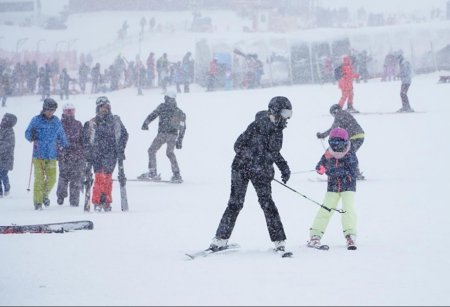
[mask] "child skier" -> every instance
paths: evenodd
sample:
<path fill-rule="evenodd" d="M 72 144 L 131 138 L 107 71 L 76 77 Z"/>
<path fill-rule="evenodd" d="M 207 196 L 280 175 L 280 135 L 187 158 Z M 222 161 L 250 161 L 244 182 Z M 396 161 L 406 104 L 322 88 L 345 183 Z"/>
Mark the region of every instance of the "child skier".
<path fill-rule="evenodd" d="M 356 250 L 356 245 L 355 241 L 357 232 L 356 226 L 357 222 L 357 218 L 354 205 L 354 200 L 356 189 L 356 180 L 358 165 L 358 160 L 354 151 L 350 150 L 351 146 L 348 136 L 347 130 L 338 127 L 331 130 L 328 141 L 330 146 L 322 156 L 316 167 L 316 171 L 321 175 L 325 173 L 328 177 L 328 184 L 323 205 L 334 210 L 342 197 L 343 210 L 346 212 L 342 214 L 342 222 L 343 232 L 347 242 L 347 248 L 350 250 Z M 324 234 L 332 215 L 332 212 L 320 207 L 310 229 L 310 240 L 307 244 L 308 247 L 317 248 L 321 247 L 321 238 Z"/>

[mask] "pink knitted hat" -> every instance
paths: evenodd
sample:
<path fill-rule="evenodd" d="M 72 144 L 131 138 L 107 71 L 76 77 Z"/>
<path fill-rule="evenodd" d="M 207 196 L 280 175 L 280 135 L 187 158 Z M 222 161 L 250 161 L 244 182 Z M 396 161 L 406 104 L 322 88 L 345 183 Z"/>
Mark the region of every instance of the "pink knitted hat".
<path fill-rule="evenodd" d="M 348 140 L 348 134 L 347 130 L 343 128 L 338 127 L 336 128 L 335 128 L 330 131 L 329 138 L 340 138 L 344 140 Z"/>

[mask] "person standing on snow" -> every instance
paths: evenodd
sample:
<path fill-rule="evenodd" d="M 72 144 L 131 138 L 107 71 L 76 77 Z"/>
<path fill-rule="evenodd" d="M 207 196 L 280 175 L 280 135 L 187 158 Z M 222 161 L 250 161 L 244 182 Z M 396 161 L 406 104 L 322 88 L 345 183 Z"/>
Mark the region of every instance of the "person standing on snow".
<path fill-rule="evenodd" d="M 82 180 L 84 173 L 85 160 L 84 157 L 83 130 L 83 126 L 80 121 L 75 119 L 75 109 L 74 105 L 70 103 L 66 103 L 63 107 L 63 112 L 61 122 L 67 139 L 69 143 L 69 147 L 59 150 L 58 155 L 59 176 L 57 189 L 56 193 L 58 206 L 64 204 L 64 199 L 69 195 L 69 200 L 70 206 L 79 207 L 79 200 L 82 187 Z M 67 192 L 69 188 L 70 193 Z"/>
<path fill-rule="evenodd" d="M 236 154 L 231 167 L 231 192 L 227 207 L 224 212 L 209 249 L 215 251 L 227 248 L 227 244 L 235 225 L 238 216 L 243 206 L 248 185 L 251 180 L 256 191 L 259 203 L 264 213 L 271 241 L 273 242 L 277 251 L 284 251 L 286 237 L 278 210 L 272 198 L 271 184 L 275 173 L 273 165 L 275 163 L 281 172 L 282 180 L 285 184 L 289 180 L 290 174 L 290 168 L 280 152 L 283 141 L 283 130 L 287 125 L 287 121 L 292 115 L 292 104 L 286 97 L 276 96 L 271 99 L 268 106 L 268 111 L 256 113 L 255 119 L 237 139 L 234 146 Z"/>
<path fill-rule="evenodd" d="M 357 173 L 358 164 L 358 160 L 355 153 L 350 149 L 351 145 L 348 139 L 349 135 L 347 131 L 343 128 L 338 127 L 331 130 L 328 142 L 330 146 L 322 156 L 316 167 L 317 174 L 324 174 L 328 175 L 328 184 L 323 205 L 331 209 L 336 209 L 339 200 L 342 199 L 343 210 L 345 211 L 342 215 L 342 221 L 343 233 L 347 242 L 347 247 L 350 251 L 356 249 L 357 219 L 354 202 L 355 202 L 356 182 L 355 178 Z M 307 244 L 308 247 L 317 248 L 321 246 L 321 239 L 325 233 L 327 227 L 333 213 L 321 207 L 315 217 L 310 230 L 310 240 Z"/>
<path fill-rule="evenodd" d="M 317 138 L 322 139 L 326 138 L 334 128 L 340 127 L 346 129 L 349 135 L 349 139 L 351 144 L 351 149 L 356 155 L 356 153 L 362 145 L 364 143 L 365 135 L 364 131 L 360 125 L 352 115 L 348 112 L 342 109 L 338 104 L 335 104 L 330 107 L 330 113 L 334 118 L 333 124 L 329 129 L 322 133 L 318 131 L 316 134 Z M 356 179 L 359 180 L 364 180 L 365 178 L 362 174 L 358 167 Z"/>
<path fill-rule="evenodd" d="M 85 152 L 87 163 L 86 174 L 91 173 L 91 167 L 93 167 L 95 177 L 93 185 L 92 200 L 95 212 L 106 211 L 111 211 L 112 195 L 112 175 L 118 159 L 125 160 L 125 150 L 128 140 L 129 135 L 119 116 L 111 114 L 110 100 L 105 96 L 99 96 L 96 101 L 96 116 L 85 123 L 83 128 Z"/>
<path fill-rule="evenodd" d="M 186 116 L 184 112 L 177 107 L 176 98 L 176 92 L 170 91 L 164 95 L 164 103 L 159 104 L 157 108 L 150 114 L 146 118 L 142 126 L 142 130 L 148 130 L 148 125 L 159 116 L 158 133 L 148 150 L 149 161 L 148 166 L 149 171 L 137 177 L 138 179 L 149 180 L 161 180 L 161 178 L 157 171 L 156 152 L 165 144 L 167 144 L 166 154 L 170 161 L 173 174 L 171 181 L 174 182 L 179 183 L 183 182 L 177 160 L 174 152 L 174 148 L 178 149 L 182 149 L 182 144 L 186 129 Z"/>
<path fill-rule="evenodd" d="M 399 76 L 401 80 L 401 88 L 400 95 L 402 103 L 402 108 L 401 108 L 396 112 L 414 112 L 410 105 L 407 93 L 411 84 L 412 76 L 411 67 L 409 61 L 404 60 L 404 57 L 400 54 L 398 57 L 399 62 L 400 70 Z"/>
<path fill-rule="evenodd" d="M 342 71 L 342 77 L 338 80 L 338 85 L 341 90 L 342 94 L 340 99 L 338 103 L 342 109 L 347 101 L 347 112 L 358 112 L 353 106 L 353 99 L 354 95 L 353 88 L 353 79 L 359 78 L 359 75 L 353 72 L 353 69 L 350 56 L 345 56 L 343 59 L 343 63 L 341 67 Z"/>
<path fill-rule="evenodd" d="M 0 198 L 4 196 L 8 196 L 10 189 L 10 183 L 8 175 L 8 171 L 12 171 L 14 164 L 15 137 L 15 133 L 13 128 L 17 122 L 17 117 L 10 113 L 5 113 L 1 121 L 0 126 Z"/>
<path fill-rule="evenodd" d="M 33 118 L 25 132 L 25 137 L 28 141 L 33 142 L 34 187 L 33 199 L 35 210 L 42 210 L 42 205 L 48 207 L 50 204 L 49 195 L 56 182 L 56 174 L 57 168 L 56 164 L 57 158 L 57 147 L 67 147 L 68 143 L 61 122 L 58 117 L 54 115 L 58 105 L 54 99 L 50 98 L 46 98 L 43 103 L 43 109 L 41 113 Z"/>

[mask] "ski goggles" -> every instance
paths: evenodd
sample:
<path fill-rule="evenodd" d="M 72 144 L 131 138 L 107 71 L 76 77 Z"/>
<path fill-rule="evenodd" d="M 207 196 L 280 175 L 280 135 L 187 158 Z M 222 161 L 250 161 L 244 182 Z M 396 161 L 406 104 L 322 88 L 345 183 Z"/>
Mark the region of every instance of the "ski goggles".
<path fill-rule="evenodd" d="M 109 106 L 110 102 L 106 96 L 101 96 L 97 98 L 96 103 L 97 106 L 107 104 L 108 104 Z"/>
<path fill-rule="evenodd" d="M 75 109 L 64 109 L 63 112 L 63 114 L 68 115 L 74 115 L 75 113 Z"/>
<path fill-rule="evenodd" d="M 288 109 L 282 109 L 280 112 L 281 117 L 283 117 L 285 119 L 289 119 L 291 118 L 293 113 L 292 110 Z"/>

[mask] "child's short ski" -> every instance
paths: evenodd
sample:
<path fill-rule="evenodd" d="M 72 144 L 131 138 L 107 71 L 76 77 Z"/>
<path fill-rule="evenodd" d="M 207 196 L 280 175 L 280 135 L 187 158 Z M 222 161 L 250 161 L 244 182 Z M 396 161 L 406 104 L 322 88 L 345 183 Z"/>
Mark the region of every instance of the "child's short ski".
<path fill-rule="evenodd" d="M 239 248 L 240 246 L 237 244 L 229 244 L 225 247 L 217 250 L 214 250 L 210 248 L 197 252 L 191 253 L 185 253 L 185 255 L 191 259 L 191 260 L 196 258 L 203 257 L 207 257 L 208 255 L 221 253 L 227 251 Z"/>
<path fill-rule="evenodd" d="M 317 245 L 311 246 L 307 245 L 307 247 L 316 249 L 321 250 L 329 250 L 329 246 L 325 244 L 321 244 L 323 245 Z"/>

